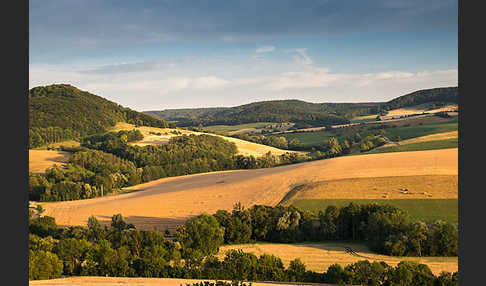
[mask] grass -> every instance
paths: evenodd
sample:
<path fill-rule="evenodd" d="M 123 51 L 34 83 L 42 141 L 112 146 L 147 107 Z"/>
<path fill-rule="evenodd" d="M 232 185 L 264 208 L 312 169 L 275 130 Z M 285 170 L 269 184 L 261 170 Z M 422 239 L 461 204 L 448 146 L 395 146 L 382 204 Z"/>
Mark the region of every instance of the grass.
<path fill-rule="evenodd" d="M 303 199 L 301 200 L 296 200 L 293 204 L 294 206 L 304 210 L 308 210 L 316 213 L 321 210 L 324 211 L 329 205 L 340 206 L 345 206 L 352 202 L 359 204 L 366 204 L 370 203 L 387 204 L 397 207 L 405 211 L 409 214 L 412 221 L 420 220 L 428 223 L 432 223 L 436 220 L 442 220 L 454 223 L 458 223 L 458 199 Z"/>
<path fill-rule="evenodd" d="M 434 150 L 452 148 L 458 148 L 458 138 L 451 138 L 453 139 L 435 140 L 436 141 L 420 142 L 403 145 L 387 147 L 372 150 L 368 152 L 355 154 L 355 155 L 370 154 L 374 154 L 394 152 L 420 151 L 423 150 Z"/>
<path fill-rule="evenodd" d="M 336 137 L 341 143 L 346 138 L 353 138 L 355 133 L 359 133 L 363 139 L 365 136 L 376 133 L 377 129 L 369 129 L 377 126 L 374 124 L 364 124 L 366 125 L 361 125 L 332 130 L 325 130 L 313 132 L 297 132 L 272 135 L 273 136 L 283 136 L 289 141 L 295 138 L 299 140 L 304 148 L 310 148 L 313 146 L 323 145 L 325 141 L 331 137 Z M 418 124 L 421 122 L 411 118 L 410 122 L 414 122 L 412 126 L 405 126 L 385 129 L 385 135 L 392 140 L 395 140 L 400 135 L 400 140 L 404 140 L 424 136 L 438 133 L 449 132 L 458 130 L 458 124 L 457 120 L 429 124 L 428 125 L 424 119 L 422 125 Z"/>
<path fill-rule="evenodd" d="M 454 122 L 450 122 L 431 124 L 411 126 L 407 127 L 393 128 L 387 128 L 385 131 L 385 135 L 392 140 L 395 140 L 400 135 L 400 140 L 404 140 L 428 135 L 437 133 L 441 133 L 454 131 L 458 130 L 458 122 L 456 121 Z"/>

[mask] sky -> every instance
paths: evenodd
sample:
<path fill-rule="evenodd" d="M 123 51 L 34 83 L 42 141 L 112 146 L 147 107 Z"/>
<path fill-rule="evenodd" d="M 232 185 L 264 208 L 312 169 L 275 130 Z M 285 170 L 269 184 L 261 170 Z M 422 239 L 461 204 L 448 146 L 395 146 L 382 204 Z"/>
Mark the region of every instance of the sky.
<path fill-rule="evenodd" d="M 310 102 L 382 102 L 421 89 L 454 86 L 458 85 L 458 2 L 448 0 L 354 0 L 241 0 L 193 0 L 114 1 L 98 0 L 29 0 L 29 88 L 63 82 L 139 111 L 185 108 L 236 106 L 257 101 L 287 99 L 298 99 Z"/>

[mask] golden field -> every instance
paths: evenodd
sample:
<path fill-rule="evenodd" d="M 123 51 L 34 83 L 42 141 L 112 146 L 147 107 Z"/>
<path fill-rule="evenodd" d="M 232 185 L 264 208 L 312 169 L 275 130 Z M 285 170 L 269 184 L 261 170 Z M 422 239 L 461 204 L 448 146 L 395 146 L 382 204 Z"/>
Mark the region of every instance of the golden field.
<path fill-rule="evenodd" d="M 436 113 L 446 111 L 450 111 L 454 110 L 458 108 L 458 105 L 448 105 L 440 108 L 429 110 L 428 110 L 421 108 L 414 107 L 402 108 L 390 110 L 387 112 L 387 116 L 402 116 L 420 113 L 426 112 L 429 113 Z"/>
<path fill-rule="evenodd" d="M 283 205 L 289 205 L 296 200 L 307 199 L 407 199 L 447 199 L 458 198 L 458 175 L 418 175 L 414 176 L 402 176 L 380 177 L 343 179 L 315 182 L 299 186 L 295 188 L 293 194 L 288 196 L 283 203 Z M 406 193 L 403 189 L 407 189 Z"/>
<path fill-rule="evenodd" d="M 192 134 L 199 135 L 203 134 L 220 137 L 231 142 L 235 143 L 238 149 L 238 154 L 248 156 L 252 155 L 256 157 L 261 156 L 269 152 L 275 155 L 280 155 L 289 152 L 296 152 L 292 151 L 284 150 L 273 147 L 255 143 L 235 138 L 218 135 L 215 134 L 198 132 L 181 129 L 161 128 L 142 126 L 136 127 L 131 124 L 119 122 L 109 131 L 131 130 L 136 129 L 140 131 L 145 138 L 140 141 L 129 143 L 138 146 L 143 146 L 155 144 L 166 144 L 172 136 L 188 135 Z M 162 135 L 157 135 L 153 133 L 159 133 Z"/>
<path fill-rule="evenodd" d="M 265 253 L 274 255 L 280 258 L 287 268 L 291 260 L 298 258 L 306 265 L 306 269 L 318 272 L 325 272 L 329 266 L 335 263 L 345 266 L 361 260 L 378 261 L 383 261 L 392 266 L 396 266 L 402 260 L 413 261 L 428 265 L 432 272 L 437 276 L 442 271 L 454 272 L 458 271 L 458 257 L 399 257 L 376 254 L 370 251 L 364 244 L 354 243 L 328 242 L 330 243 L 299 243 L 295 244 L 273 243 L 239 244 L 241 245 L 226 245 L 221 247 L 218 256 L 223 258 L 225 252 L 231 249 L 240 249 L 245 252 L 252 253 L 259 256 Z M 354 256 L 346 252 L 344 247 L 351 247 L 355 252 L 363 257 Z"/>
<path fill-rule="evenodd" d="M 100 286 L 115 286 L 124 285 L 147 286 L 177 286 L 201 282 L 202 281 L 208 281 L 215 282 L 215 280 L 190 279 L 168 278 L 139 278 L 117 277 L 108 277 L 86 276 L 62 278 L 47 280 L 39 280 L 29 281 L 29 285 L 44 286 L 56 286 L 60 285 L 83 286 L 89 285 Z M 294 283 L 276 282 L 275 283 L 269 282 L 250 282 L 254 286 L 266 286 L 289 285 L 328 285 L 333 286 L 330 284 L 306 283 L 297 283 L 299 284 Z"/>
<path fill-rule="evenodd" d="M 51 168 L 55 165 L 62 165 L 68 162 L 70 157 L 71 153 L 63 151 L 45 150 L 32 150 L 32 148 L 29 152 L 29 172 L 36 173 L 44 173 L 47 168 Z"/>
<path fill-rule="evenodd" d="M 108 224 L 114 214 L 121 213 L 129 223 L 133 223 L 139 229 L 155 229 L 163 230 L 174 227 L 191 217 L 205 212 L 211 214 L 220 209 L 230 210 L 237 201 L 247 208 L 255 204 L 276 206 L 286 194 L 296 186 L 315 182 L 332 181 L 347 179 L 382 178 L 408 177 L 403 179 L 419 188 L 420 180 L 410 178 L 416 176 L 458 176 L 458 148 L 449 149 L 362 155 L 358 156 L 347 156 L 264 169 L 225 171 L 166 178 L 130 187 L 125 189 L 128 193 L 113 195 L 85 200 L 43 203 L 44 215 L 55 217 L 58 225 L 86 225 L 88 218 L 93 214 L 103 223 Z M 422 179 L 424 186 L 429 182 Z M 393 181 L 396 187 L 399 181 Z"/>

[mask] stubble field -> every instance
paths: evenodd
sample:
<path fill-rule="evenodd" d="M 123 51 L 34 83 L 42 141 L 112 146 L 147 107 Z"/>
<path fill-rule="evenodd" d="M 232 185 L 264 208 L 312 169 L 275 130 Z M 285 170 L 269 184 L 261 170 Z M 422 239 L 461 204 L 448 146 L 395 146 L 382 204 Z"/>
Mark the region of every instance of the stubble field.
<path fill-rule="evenodd" d="M 126 188 L 127 193 L 85 200 L 43 203 L 44 215 L 53 216 L 59 225 L 86 225 L 88 218 L 92 215 L 96 216 L 101 223 L 108 224 L 114 214 L 121 213 L 129 223 L 133 223 L 138 229 L 172 229 L 189 218 L 205 212 L 211 214 L 220 209 L 230 210 L 236 202 L 241 202 L 246 208 L 256 204 L 275 206 L 283 199 L 286 194 L 296 186 L 316 182 L 358 178 L 366 178 L 403 177 L 420 176 L 458 176 L 458 148 L 439 150 L 348 156 L 265 169 L 225 171 L 159 179 L 154 181 Z"/>

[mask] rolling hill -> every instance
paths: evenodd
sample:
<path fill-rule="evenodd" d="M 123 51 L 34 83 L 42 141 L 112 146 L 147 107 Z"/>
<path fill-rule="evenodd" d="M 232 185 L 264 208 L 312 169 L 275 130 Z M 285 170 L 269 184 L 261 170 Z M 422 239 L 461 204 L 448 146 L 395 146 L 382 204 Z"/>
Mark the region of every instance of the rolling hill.
<path fill-rule="evenodd" d="M 120 105 L 88 92 L 80 90 L 73 86 L 66 84 L 54 84 L 54 85 L 34 87 L 28 92 L 29 102 L 29 136 L 31 148 L 50 143 L 73 139 L 78 139 L 83 136 L 104 132 L 110 127 L 114 126 L 118 122 L 125 122 L 134 124 L 158 127 L 169 127 L 170 124 L 165 121 L 155 117 L 126 108 Z"/>
<path fill-rule="evenodd" d="M 429 107 L 434 107 L 458 103 L 458 87 L 446 87 L 420 90 L 401 96 L 387 102 L 351 103 L 312 103 L 299 100 L 278 100 L 257 102 L 234 107 L 203 108 L 187 109 L 170 109 L 159 111 L 145 111 L 144 113 L 152 115 L 168 121 L 174 121 L 179 126 L 197 126 L 201 124 L 205 126 L 216 125 L 233 125 L 258 122 L 295 122 L 299 128 L 315 126 L 344 124 L 349 123 L 351 118 L 358 116 L 368 115 L 399 108 L 424 104 L 428 104 Z"/>
<path fill-rule="evenodd" d="M 54 217 L 59 225 L 86 225 L 88 219 L 92 214 L 99 219 L 100 223 L 109 224 L 112 215 L 121 212 L 128 222 L 133 224 L 139 229 L 151 229 L 156 228 L 162 231 L 168 227 L 172 229 L 189 218 L 204 213 L 213 213 L 220 209 L 230 210 L 235 203 L 241 202 L 246 208 L 256 204 L 276 206 L 285 197 L 287 193 L 297 186 L 314 182 L 325 182 L 350 187 L 349 179 L 372 180 L 378 179 L 396 187 L 411 186 L 419 188 L 433 183 L 437 180 L 422 179 L 426 176 L 444 176 L 437 179 L 452 177 L 458 175 L 457 160 L 458 148 L 451 149 L 409 152 L 402 152 L 356 156 L 348 156 L 264 169 L 224 171 L 165 178 L 125 188 L 128 193 L 83 200 L 42 203 L 46 215 Z M 368 198 L 366 189 L 360 189 L 353 198 Z M 429 188 L 426 190 L 439 196 L 441 191 Z M 413 196 L 403 195 L 403 199 L 417 198 Z M 381 198 L 381 192 L 377 192 L 374 198 Z M 452 193 L 448 197 L 457 195 L 457 188 L 456 193 Z M 421 180 L 414 180 L 419 175 Z M 423 199 L 429 199 L 426 195 Z"/>

